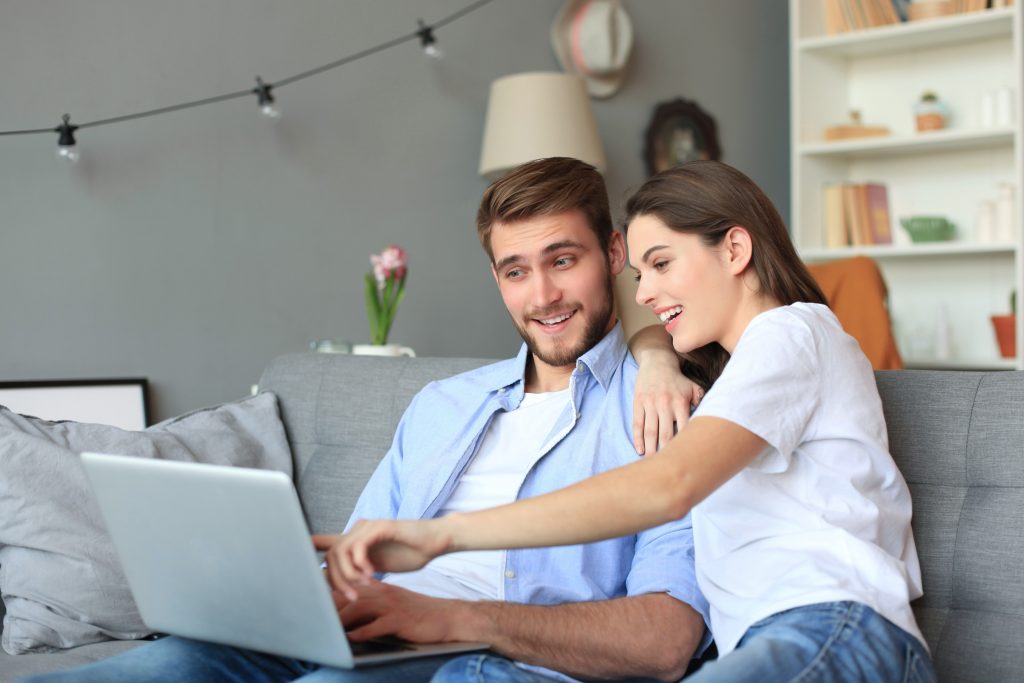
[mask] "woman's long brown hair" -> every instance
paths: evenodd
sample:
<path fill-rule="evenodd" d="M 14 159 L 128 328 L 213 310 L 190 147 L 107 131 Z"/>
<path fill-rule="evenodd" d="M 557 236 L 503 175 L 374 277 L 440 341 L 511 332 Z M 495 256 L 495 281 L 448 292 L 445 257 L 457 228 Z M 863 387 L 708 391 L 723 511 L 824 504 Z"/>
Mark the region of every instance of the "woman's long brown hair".
<path fill-rule="evenodd" d="M 626 204 L 626 226 L 636 218 L 645 215 L 654 216 L 671 229 L 700 236 L 704 243 L 711 247 L 719 246 L 730 228 L 741 225 L 749 232 L 752 242 L 751 264 L 758 278 L 762 293 L 786 305 L 798 302 L 827 304 L 822 291 L 797 254 L 780 214 L 762 190 L 746 175 L 726 164 L 715 161 L 693 161 L 657 174 L 642 185 Z M 729 353 L 716 342 L 683 354 L 683 372 L 706 391 L 717 380 L 729 359 Z"/>

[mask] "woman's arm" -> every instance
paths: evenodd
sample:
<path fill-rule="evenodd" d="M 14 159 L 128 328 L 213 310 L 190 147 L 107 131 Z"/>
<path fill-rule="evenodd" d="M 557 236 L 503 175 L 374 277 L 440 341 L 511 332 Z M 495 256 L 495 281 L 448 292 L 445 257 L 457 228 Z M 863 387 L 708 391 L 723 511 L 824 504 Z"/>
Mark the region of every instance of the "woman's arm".
<path fill-rule="evenodd" d="M 629 465 L 606 472 L 559 491 L 491 509 L 421 521 L 365 521 L 357 523 L 348 534 L 340 537 L 327 551 L 328 573 L 332 586 L 349 597 L 356 595 L 351 585 L 368 579 L 376 571 L 409 571 L 420 567 L 437 555 L 464 550 L 555 546 L 592 542 L 632 534 L 684 516 L 695 505 L 751 462 L 767 446 L 763 439 L 736 424 L 718 417 L 697 417 L 659 453 Z"/>
<path fill-rule="evenodd" d="M 639 365 L 634 395 L 632 431 L 634 446 L 639 455 L 652 454 L 664 447 L 678 430 L 682 429 L 689 420 L 691 406 L 698 406 L 704 390 L 682 374 L 679 357 L 672 346 L 670 337 L 661 325 L 652 325 L 637 332 L 629 341 L 630 348 Z"/>

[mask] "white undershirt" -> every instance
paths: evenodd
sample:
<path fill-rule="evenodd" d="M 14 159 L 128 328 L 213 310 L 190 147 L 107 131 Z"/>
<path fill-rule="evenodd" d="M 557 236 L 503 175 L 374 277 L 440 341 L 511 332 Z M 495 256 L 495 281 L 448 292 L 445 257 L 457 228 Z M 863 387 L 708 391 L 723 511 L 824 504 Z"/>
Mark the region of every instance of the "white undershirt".
<path fill-rule="evenodd" d="M 570 399 L 569 389 L 538 394 L 527 393 L 517 410 L 495 414 L 476 455 L 467 467 L 451 495 L 437 515 L 442 516 L 455 512 L 468 512 L 514 502 L 527 475 L 546 449 L 553 436 L 551 432 Z M 440 556 L 419 571 L 402 574 L 387 575 L 383 581 L 417 592 L 438 597 L 472 600 L 500 600 L 504 598 L 504 580 L 505 550 L 461 552 Z"/>

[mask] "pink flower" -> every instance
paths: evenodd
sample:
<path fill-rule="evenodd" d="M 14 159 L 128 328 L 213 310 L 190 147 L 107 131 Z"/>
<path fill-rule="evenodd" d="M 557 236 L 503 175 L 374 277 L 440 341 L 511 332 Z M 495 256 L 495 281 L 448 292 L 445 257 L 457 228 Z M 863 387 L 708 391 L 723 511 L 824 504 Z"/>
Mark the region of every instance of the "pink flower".
<path fill-rule="evenodd" d="M 370 259 L 373 266 L 374 276 L 379 286 L 383 287 L 387 278 L 393 274 L 398 281 L 404 279 L 407 268 L 407 254 L 400 246 L 392 244 L 387 246 L 380 255 L 371 255 Z"/>
<path fill-rule="evenodd" d="M 370 258 L 373 269 L 373 275 L 379 288 L 383 289 L 388 273 L 383 265 L 381 256 L 377 255 L 371 255 Z"/>

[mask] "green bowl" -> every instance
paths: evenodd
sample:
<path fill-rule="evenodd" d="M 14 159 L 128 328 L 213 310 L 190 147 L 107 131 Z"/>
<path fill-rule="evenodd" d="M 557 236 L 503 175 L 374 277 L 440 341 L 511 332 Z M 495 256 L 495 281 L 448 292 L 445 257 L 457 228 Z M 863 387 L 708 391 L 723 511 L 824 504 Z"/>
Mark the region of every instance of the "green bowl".
<path fill-rule="evenodd" d="M 955 232 L 955 227 L 946 217 L 934 216 L 915 216 L 901 219 L 900 222 L 910 235 L 912 242 L 916 243 L 946 241 L 953 239 Z"/>

